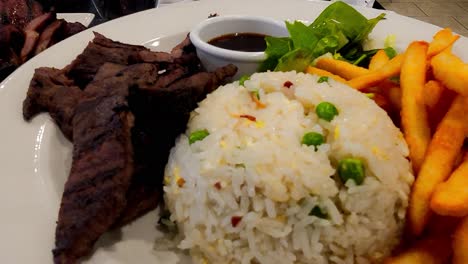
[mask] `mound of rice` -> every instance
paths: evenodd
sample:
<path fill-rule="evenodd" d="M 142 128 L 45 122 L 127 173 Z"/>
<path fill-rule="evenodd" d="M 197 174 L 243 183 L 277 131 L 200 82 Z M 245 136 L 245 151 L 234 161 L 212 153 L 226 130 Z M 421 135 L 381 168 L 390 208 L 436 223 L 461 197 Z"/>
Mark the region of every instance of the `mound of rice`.
<path fill-rule="evenodd" d="M 180 136 L 171 152 L 165 175 L 165 198 L 172 220 L 176 222 L 181 236 L 180 248 L 189 250 L 195 263 L 377 263 L 387 256 L 399 241 L 402 231 L 411 183 L 414 179 L 407 159 L 408 149 L 401 134 L 384 111 L 366 96 L 344 85 L 331 80 L 319 83 L 319 77 L 295 72 L 256 73 L 242 86 L 237 82 L 220 87 L 206 98 L 192 114 L 186 134 Z M 365 178 L 363 184 L 357 185 L 351 179 L 343 183 L 337 173 L 338 160 L 349 157 L 359 158 L 364 162 Z M 332 102 L 340 113 L 330 122 L 318 118 L 314 107 L 322 101 Z M 325 142 L 316 149 L 300 143 L 304 134 L 312 131 L 324 134 Z M 210 135 L 190 145 L 188 137 L 192 132 L 206 129 Z M 251 95 L 257 91 L 262 104 L 256 103 Z M 312 213 L 317 206 L 323 215 Z"/>

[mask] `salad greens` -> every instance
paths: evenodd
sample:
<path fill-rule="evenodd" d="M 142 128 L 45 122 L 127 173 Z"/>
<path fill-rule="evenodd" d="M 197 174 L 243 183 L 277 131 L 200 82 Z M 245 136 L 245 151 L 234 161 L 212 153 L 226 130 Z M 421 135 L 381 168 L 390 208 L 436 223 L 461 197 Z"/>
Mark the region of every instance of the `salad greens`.
<path fill-rule="evenodd" d="M 396 50 L 394 48 L 390 47 L 386 47 L 385 49 L 384 47 L 384 50 L 386 54 L 389 58 L 390 59 L 394 58 L 397 54 Z"/>
<path fill-rule="evenodd" d="M 372 19 L 368 19 L 361 14 L 352 7 L 343 2 L 334 2 L 326 8 L 312 24 L 306 25 L 300 21 L 286 22 L 286 26 L 289 32 L 290 37 L 279 38 L 270 36 L 265 38 L 267 46 L 265 51 L 267 58 L 260 66 L 259 71 L 273 70 L 278 71 L 288 71 L 292 70 L 303 71 L 318 57 L 329 52 L 335 54 L 340 53 L 339 58 L 350 61 L 359 65 L 366 62 L 378 50 L 364 51 L 362 45 L 363 42 L 378 22 L 384 18 L 385 14 L 382 14 Z"/>

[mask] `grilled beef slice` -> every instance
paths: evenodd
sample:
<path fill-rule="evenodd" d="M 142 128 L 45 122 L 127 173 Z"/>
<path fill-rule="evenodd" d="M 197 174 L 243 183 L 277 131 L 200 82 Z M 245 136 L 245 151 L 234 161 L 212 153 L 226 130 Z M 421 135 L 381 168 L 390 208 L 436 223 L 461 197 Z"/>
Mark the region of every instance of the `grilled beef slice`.
<path fill-rule="evenodd" d="M 46 27 L 42 33 L 41 33 L 36 45 L 35 51 L 35 55 L 36 55 L 58 42 L 59 37 L 65 24 L 66 24 L 65 20 L 61 19 L 57 19 Z"/>
<path fill-rule="evenodd" d="M 195 52 L 195 48 L 190 42 L 188 37 L 173 49 L 171 53 L 161 52 L 153 52 L 142 46 L 126 44 L 110 40 L 102 35 L 95 32 L 95 37 L 88 45 L 82 53 L 66 68 L 67 74 L 70 78 L 74 79 L 79 86 L 83 88 L 92 80 L 101 66 L 106 63 L 111 63 L 125 65 L 144 63 L 151 63 L 157 66 L 159 70 L 169 73 L 177 68 L 179 76 L 173 79 L 174 73 L 170 74 L 171 82 L 163 82 L 167 85 L 176 80 L 185 76 L 189 73 L 193 74 L 200 71 L 200 64 Z"/>
<path fill-rule="evenodd" d="M 18 55 L 24 42 L 25 38 L 24 33 L 14 25 L 0 25 L 0 81 L 2 80 L 17 68 L 21 64 L 21 60 Z"/>
<path fill-rule="evenodd" d="M 147 79 L 145 72 L 156 73 L 156 68 L 149 64 L 141 64 L 128 67 L 112 77 L 98 81 L 103 83 L 87 88 L 84 92 L 85 96 L 76 107 L 73 119 L 73 160 L 70 175 L 65 185 L 56 231 L 56 247 L 53 252 L 55 263 L 74 263 L 77 259 L 90 253 L 96 240 L 105 232 L 111 228 L 127 206 L 127 193 L 132 181 L 134 173 L 134 161 L 132 137 L 132 130 L 134 126 L 134 117 L 128 106 L 129 89 L 136 86 L 143 78 Z"/>
<path fill-rule="evenodd" d="M 107 94 L 120 93 L 120 90 L 123 84 L 127 91 L 130 87 L 134 89 L 142 89 L 149 86 L 154 84 L 157 78 L 157 68 L 155 65 L 144 63 L 127 66 L 125 66 L 122 70 L 118 71 L 109 78 L 104 78 L 104 76 L 100 76 L 103 78 L 97 78 L 93 81 L 84 89 L 85 93 L 89 96 L 96 96 L 100 94 Z M 112 66 L 107 64 L 100 68 L 118 67 L 114 65 Z M 106 69 L 102 69 L 101 72 L 105 70 Z M 125 92 L 128 94 L 128 91 Z"/>
<path fill-rule="evenodd" d="M 82 24 L 78 22 L 66 22 L 63 31 L 63 39 L 67 38 L 80 32 L 86 30 L 86 27 Z"/>
<path fill-rule="evenodd" d="M 41 37 L 40 33 L 43 29 L 47 27 L 47 25 L 56 19 L 56 15 L 54 12 L 50 12 L 41 15 L 35 18 L 26 25 L 24 29 L 25 41 L 24 45 L 21 50 L 20 55 L 22 62 L 25 62 L 32 56 L 37 44 Z M 41 45 L 44 46 L 44 42 L 43 40 Z"/>
<path fill-rule="evenodd" d="M 24 33 L 17 27 L 13 25 L 0 25 L 0 47 L 2 47 L 0 50 L 0 58 L 8 59 L 6 58 L 8 57 L 4 57 L 5 53 L 8 49 L 8 47 L 14 52 L 18 54 L 21 49 L 22 44 L 23 45 L 25 37 L 24 38 Z"/>
<path fill-rule="evenodd" d="M 100 97 L 82 102 L 77 107 L 73 123 L 73 134 L 74 146 L 72 168 L 64 189 L 56 230 L 56 246 L 53 251 L 55 263 L 74 263 L 80 258 L 91 253 L 95 241 L 111 227 L 126 205 L 126 193 L 130 184 L 133 173 L 133 150 L 131 142 L 131 130 L 133 126 L 133 115 L 128 109 L 125 95 L 114 94 L 110 96 Z"/>
<path fill-rule="evenodd" d="M 135 174 L 127 196 L 128 200 L 128 205 L 114 226 L 118 226 L 129 222 L 141 215 L 155 208 L 162 195 L 162 181 L 165 167 L 167 163 L 170 150 L 173 146 L 177 136 L 184 132 L 192 110 L 196 108 L 198 102 L 205 98 L 207 94 L 215 89 L 236 73 L 237 69 L 234 65 L 228 65 L 212 73 L 199 73 L 180 80 L 167 87 L 159 87 L 153 86 L 147 87 L 141 86 L 130 91 L 129 105 L 136 118 L 132 136 L 134 147 Z"/>
<path fill-rule="evenodd" d="M 34 0 L 0 0 L 0 81 L 2 80 L 28 59 L 59 41 L 64 39 L 85 29 L 85 27 L 79 23 L 68 23 L 63 21 L 55 23 L 57 15 L 53 12 L 44 13 L 41 4 Z"/>
<path fill-rule="evenodd" d="M 137 57 L 138 52 L 147 49 L 142 46 L 132 45 L 115 42 L 106 38 L 100 34 L 95 32 L 95 37 L 92 42 L 90 42 L 83 52 L 68 66 L 67 65 L 68 76 L 76 81 L 81 87 L 85 87 L 94 77 L 99 68 L 105 63 L 112 63 L 124 65 L 130 65 L 131 59 Z"/>
<path fill-rule="evenodd" d="M 111 77 L 115 75 L 122 70 L 127 67 L 126 65 L 111 63 L 106 62 L 99 68 L 94 77 L 93 80 L 94 81 L 105 79 L 109 77 Z"/>
<path fill-rule="evenodd" d="M 30 120 L 36 115 L 42 112 L 48 112 L 66 137 L 71 140 L 73 136 L 73 127 L 72 123 L 75 112 L 75 109 L 78 104 L 84 97 L 84 92 L 74 85 L 73 81 L 67 78 L 62 70 L 44 67 L 36 69 L 28 90 L 26 98 L 23 103 L 23 116 L 25 120 Z"/>
<path fill-rule="evenodd" d="M 36 17 L 27 24 L 24 29 L 25 31 L 30 30 L 38 32 L 40 32 L 52 21 L 56 19 L 56 15 L 55 12 L 48 12 Z"/>
<path fill-rule="evenodd" d="M 24 119 L 29 120 L 39 112 L 48 111 L 67 137 L 72 140 L 74 145 L 72 168 L 63 195 L 56 231 L 56 247 L 53 251 L 55 263 L 72 263 L 91 252 L 94 243 L 102 233 L 132 221 L 141 215 L 156 207 L 162 195 L 162 180 L 169 153 L 177 136 L 184 131 L 191 112 L 206 95 L 234 75 L 237 69 L 232 65 L 223 67 L 212 73 L 202 72 L 192 44 L 186 39 L 169 54 L 171 62 L 164 55 L 162 60 L 153 60 L 149 63 L 138 63 L 143 47 L 118 43 L 97 34 L 95 38 L 75 61 L 63 70 L 40 68 L 36 70 L 23 106 Z M 162 55 L 158 52 L 153 58 Z M 76 64 L 80 60 L 84 65 Z M 75 83 L 81 83 L 81 88 Z"/>
<path fill-rule="evenodd" d="M 3 7 L 3 14 L 5 22 L 20 27 L 18 28 L 23 28 L 32 18 L 28 4 L 26 0 L 4 0 Z"/>

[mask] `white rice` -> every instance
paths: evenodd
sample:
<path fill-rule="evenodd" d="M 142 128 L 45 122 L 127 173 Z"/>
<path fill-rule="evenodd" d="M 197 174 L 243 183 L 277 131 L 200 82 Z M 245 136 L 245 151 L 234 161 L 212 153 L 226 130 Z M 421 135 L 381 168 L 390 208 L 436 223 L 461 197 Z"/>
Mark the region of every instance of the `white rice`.
<path fill-rule="evenodd" d="M 237 82 L 220 87 L 206 98 L 192 114 L 186 134 L 180 136 L 171 152 L 165 175 L 165 199 L 173 221 L 177 222 L 182 239 L 179 247 L 190 251 L 195 263 L 377 263 L 388 255 L 400 239 L 413 176 L 407 159 L 408 149 L 401 134 L 384 111 L 364 95 L 331 79 L 327 82 L 318 83 L 318 76 L 292 72 L 256 73 L 242 86 Z M 365 163 L 365 180 L 360 186 L 351 181 L 343 185 L 336 171 L 337 161 L 347 157 L 357 157 Z M 314 107 L 322 101 L 332 102 L 340 112 L 330 123 L 317 118 Z M 317 149 L 301 144 L 302 135 L 312 131 L 323 133 L 327 141 Z M 192 144 L 188 142 L 189 133 L 203 129 L 209 130 L 209 136 Z M 259 108 L 251 98 L 250 91 L 258 90 L 265 108 Z M 316 205 L 324 209 L 328 217 L 322 218 L 309 214 Z M 256 121 L 238 117 L 241 113 L 254 116 Z M 233 225 L 233 217 L 242 217 L 237 225 Z M 294 83 L 289 89 L 282 85 L 287 81 Z"/>

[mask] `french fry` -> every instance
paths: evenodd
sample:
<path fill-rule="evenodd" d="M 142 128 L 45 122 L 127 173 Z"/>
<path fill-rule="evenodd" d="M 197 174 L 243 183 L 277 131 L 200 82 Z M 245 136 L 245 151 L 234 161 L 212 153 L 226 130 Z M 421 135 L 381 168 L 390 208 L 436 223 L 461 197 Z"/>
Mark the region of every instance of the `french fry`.
<path fill-rule="evenodd" d="M 346 80 L 340 76 L 332 73 L 325 70 L 320 69 L 315 67 L 309 66 L 308 66 L 306 70 L 307 73 L 311 74 L 315 74 L 321 76 L 326 76 L 331 78 L 337 81 L 342 83 L 346 83 Z"/>
<path fill-rule="evenodd" d="M 355 89 L 360 90 L 377 85 L 381 82 L 389 78 L 397 75 L 400 73 L 403 60 L 405 56 L 403 54 L 399 54 L 385 64 L 385 65 L 374 71 L 370 71 L 370 72 L 364 75 L 359 76 L 348 81 L 347 84 Z"/>
<path fill-rule="evenodd" d="M 375 86 L 364 89 L 359 92 L 366 93 L 378 93 L 383 95 L 384 94 L 383 91 L 382 86 L 384 85 L 378 85 L 380 86 Z"/>
<path fill-rule="evenodd" d="M 430 44 L 429 46 L 428 53 L 428 57 L 430 58 L 436 55 L 453 45 L 455 41 L 459 39 L 461 37 L 458 35 L 454 35 L 451 30 L 450 28 L 446 28 L 439 31 L 434 35 L 433 40 Z"/>
<path fill-rule="evenodd" d="M 386 64 L 390 59 L 389 58 L 384 50 L 379 50 L 371 59 L 369 65 L 369 70 L 374 71 L 380 68 Z"/>
<path fill-rule="evenodd" d="M 394 109 L 400 111 L 401 109 L 401 90 L 400 86 L 396 83 L 389 80 L 386 80 L 379 84 L 379 85 L 382 89 L 383 94 L 387 97 L 393 108 Z"/>
<path fill-rule="evenodd" d="M 441 95 L 439 100 L 434 107 L 427 107 L 429 123 L 432 132 L 433 134 L 436 130 L 438 125 L 445 115 L 450 107 L 452 103 L 454 98 L 456 97 L 456 93 L 453 91 L 448 89 L 444 88 Z"/>
<path fill-rule="evenodd" d="M 464 155 L 468 155 L 468 151 L 466 149 L 466 143 L 468 143 L 468 137 L 466 138 L 465 139 L 464 146 L 462 146 L 462 150 L 461 151 L 457 157 L 454 164 L 454 168 L 458 168 L 464 160 L 467 157 Z"/>
<path fill-rule="evenodd" d="M 373 99 L 378 106 L 383 109 L 388 113 L 392 110 L 391 104 L 387 98 L 379 93 L 375 93 L 372 99 Z"/>
<path fill-rule="evenodd" d="M 383 89 L 387 98 L 388 98 L 391 104 L 394 109 L 400 111 L 401 109 L 401 89 L 399 86 L 393 85 L 394 86 L 385 87 L 387 88 Z"/>
<path fill-rule="evenodd" d="M 384 264 L 446 264 L 450 257 L 451 253 L 450 236 L 448 235 L 444 235 L 442 236 L 430 236 L 423 239 L 417 242 L 411 247 L 405 251 L 396 256 L 390 258 L 384 261 Z"/>
<path fill-rule="evenodd" d="M 465 217 L 458 226 L 454 234 L 453 241 L 453 254 L 452 263 L 455 264 L 464 264 L 468 263 L 468 217 Z"/>
<path fill-rule="evenodd" d="M 431 236 L 435 236 L 446 235 L 452 234 L 460 221 L 460 218 L 448 216 L 442 216 L 437 214 L 433 214 L 430 219 L 428 223 L 427 230 L 427 234 Z"/>
<path fill-rule="evenodd" d="M 362 67 L 357 66 L 345 61 L 338 60 L 330 58 L 320 58 L 316 63 L 315 67 L 332 73 L 333 74 L 340 76 L 347 80 L 349 80 L 369 73 L 369 70 Z"/>
<path fill-rule="evenodd" d="M 441 215 L 461 217 L 468 216 L 468 155 L 465 155 L 464 162 L 452 173 L 447 181 L 438 185 L 435 190 L 431 200 L 431 209 L 435 212 Z"/>
<path fill-rule="evenodd" d="M 444 86 L 460 94 L 468 96 L 468 64 L 465 63 L 460 59 L 449 51 L 444 51 L 433 57 L 431 63 L 433 70 L 434 75 L 437 80 L 441 82 Z"/>
<path fill-rule="evenodd" d="M 424 104 L 423 91 L 425 83 L 426 63 L 426 59 L 428 44 L 424 42 L 414 42 L 409 45 L 407 50 L 400 77 L 400 83 L 402 91 L 402 109 L 401 114 L 403 131 L 410 150 L 410 156 L 415 174 L 418 172 L 424 159 L 427 147 L 430 141 L 430 130 L 428 121 L 426 108 Z"/>
<path fill-rule="evenodd" d="M 429 80 L 425 85 L 423 93 L 426 106 L 430 108 L 434 108 L 440 99 L 445 88 L 443 86 L 440 82 L 433 80 Z"/>
<path fill-rule="evenodd" d="M 450 175 L 454 163 L 458 155 L 462 148 L 465 136 L 468 132 L 468 98 L 458 95 L 454 100 L 447 113 L 439 124 L 431 142 L 427 150 L 426 156 L 422 165 L 420 171 L 412 188 L 408 212 L 408 222 L 411 233 L 416 236 L 421 234 L 424 229 L 431 214 L 430 205 L 431 198 L 437 185 L 444 181 Z"/>

